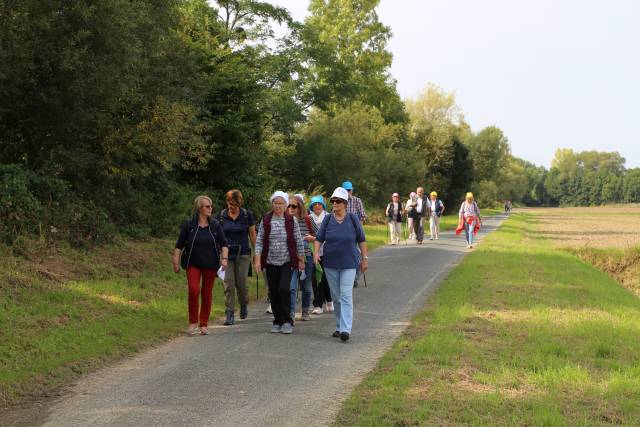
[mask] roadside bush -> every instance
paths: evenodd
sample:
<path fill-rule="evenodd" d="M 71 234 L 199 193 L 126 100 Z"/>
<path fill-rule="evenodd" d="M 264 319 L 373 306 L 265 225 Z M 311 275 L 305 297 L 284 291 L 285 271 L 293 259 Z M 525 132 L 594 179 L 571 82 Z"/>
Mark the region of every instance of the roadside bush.
<path fill-rule="evenodd" d="M 492 181 L 482 181 L 478 184 L 473 186 L 474 188 L 474 195 L 476 200 L 478 204 L 481 208 L 489 208 L 494 207 L 498 199 L 498 189 L 496 183 Z"/>
<path fill-rule="evenodd" d="M 38 230 L 43 209 L 38 196 L 31 191 L 31 183 L 33 174 L 16 165 L 0 165 L 0 216 L 3 220 L 0 223 L 0 239 L 7 243 L 12 243 L 20 234 L 27 233 L 33 233 Z"/>

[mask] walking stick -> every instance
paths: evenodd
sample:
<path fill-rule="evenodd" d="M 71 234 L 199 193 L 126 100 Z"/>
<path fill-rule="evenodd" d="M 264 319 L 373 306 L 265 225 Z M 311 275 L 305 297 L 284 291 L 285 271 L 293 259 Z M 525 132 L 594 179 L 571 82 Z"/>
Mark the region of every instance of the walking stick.
<path fill-rule="evenodd" d="M 256 300 L 260 299 L 259 298 L 259 273 L 256 273 Z"/>
<path fill-rule="evenodd" d="M 405 226 L 404 222 L 401 222 L 401 226 L 403 229 L 403 233 L 404 237 L 405 247 L 407 244 L 407 232 L 408 224 L 406 225 Z"/>
<path fill-rule="evenodd" d="M 365 288 L 367 287 L 367 283 L 366 276 L 365 272 L 362 273 L 364 280 L 364 284 Z"/>

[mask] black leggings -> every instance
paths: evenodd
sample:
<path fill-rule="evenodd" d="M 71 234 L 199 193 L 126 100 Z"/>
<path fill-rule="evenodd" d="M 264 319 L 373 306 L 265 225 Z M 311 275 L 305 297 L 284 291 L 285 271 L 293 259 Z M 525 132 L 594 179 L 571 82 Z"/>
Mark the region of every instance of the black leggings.
<path fill-rule="evenodd" d="M 321 279 L 319 285 L 317 282 L 316 276 L 317 275 L 313 274 L 312 279 L 312 284 L 314 296 L 313 303 L 314 307 L 322 307 L 325 301 L 332 302 L 330 290 L 322 262 L 321 260 L 320 262 L 321 267 L 323 267 L 323 271 Z"/>
<path fill-rule="evenodd" d="M 291 305 L 291 297 L 290 284 L 292 273 L 290 265 L 288 263 L 281 266 L 277 266 L 269 264 L 266 265 L 266 273 L 272 310 L 274 317 L 273 324 L 282 325 L 285 323 L 289 323 L 293 324 L 290 311 Z"/>

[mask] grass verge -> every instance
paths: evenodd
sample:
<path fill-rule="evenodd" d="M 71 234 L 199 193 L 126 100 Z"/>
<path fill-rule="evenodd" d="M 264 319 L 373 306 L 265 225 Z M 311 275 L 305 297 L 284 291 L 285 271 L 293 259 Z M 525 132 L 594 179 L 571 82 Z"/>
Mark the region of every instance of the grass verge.
<path fill-rule="evenodd" d="M 566 249 L 610 275 L 633 293 L 640 297 L 640 246 L 622 249 L 616 248 L 597 248 L 585 246 L 573 247 Z"/>
<path fill-rule="evenodd" d="M 548 426 L 640 425 L 640 300 L 604 273 L 571 254 L 535 237 L 531 218 L 525 215 L 513 215 L 498 231 L 486 237 L 481 245 L 453 270 L 424 311 L 413 318 L 409 328 L 345 403 L 335 425 L 492 425 L 544 425 Z"/>
<path fill-rule="evenodd" d="M 164 240 L 154 240 L 146 242 L 123 242 L 84 252 L 67 248 L 49 249 L 36 253 L 26 253 L 26 258 L 13 256 L 8 248 L 0 250 L 0 362 L 0 408 L 49 396 L 84 373 L 129 354 L 182 333 L 187 326 L 186 281 L 184 273 L 176 274 L 171 270 L 170 256 L 174 241 Z M 218 279 L 215 285 L 212 317 L 222 315 L 224 301 L 222 284 Z M 250 297 L 256 297 L 255 276 L 250 282 Z M 260 298 L 264 298 L 264 282 L 260 279 Z"/>
<path fill-rule="evenodd" d="M 15 256 L 9 247 L 0 247 L 0 409 L 52 395 L 84 373 L 183 333 L 187 323 L 185 273 L 173 274 L 170 260 L 174 241 L 159 239 L 145 242 L 124 242 L 97 248 L 87 252 L 64 247 L 33 250 L 23 249 L 23 256 Z M 365 226 L 369 251 L 386 243 L 386 226 Z M 223 314 L 223 285 L 218 279 L 214 288 L 212 324 Z M 264 280 L 260 277 L 257 296 L 255 275 L 249 281 L 251 299 L 265 299 Z"/>

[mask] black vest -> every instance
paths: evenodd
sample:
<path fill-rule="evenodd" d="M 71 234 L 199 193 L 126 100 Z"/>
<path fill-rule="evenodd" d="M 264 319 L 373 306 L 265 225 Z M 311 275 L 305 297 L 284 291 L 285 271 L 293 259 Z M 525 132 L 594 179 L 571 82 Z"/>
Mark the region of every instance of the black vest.
<path fill-rule="evenodd" d="M 389 221 L 390 222 L 394 220 L 393 215 L 393 202 L 392 202 L 388 204 L 387 209 L 388 212 L 387 216 Z M 398 202 L 398 213 L 396 218 L 394 219 L 398 222 L 402 222 L 402 213 L 403 207 L 401 202 Z"/>

